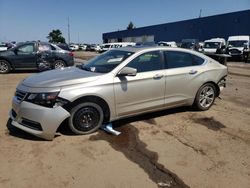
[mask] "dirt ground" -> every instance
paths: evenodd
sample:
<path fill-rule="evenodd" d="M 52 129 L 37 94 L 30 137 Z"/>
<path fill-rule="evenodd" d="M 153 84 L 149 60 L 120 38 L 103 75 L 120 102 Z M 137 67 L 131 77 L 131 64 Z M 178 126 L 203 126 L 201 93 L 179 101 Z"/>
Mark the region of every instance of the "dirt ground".
<path fill-rule="evenodd" d="M 98 52 L 84 51 L 74 51 L 73 53 L 75 58 L 78 58 L 83 60 L 87 60 L 93 57 L 94 57 L 99 54 Z"/>
<path fill-rule="evenodd" d="M 86 136 L 74 136 L 66 129 L 59 132 L 53 141 L 44 141 L 11 127 L 7 130 L 8 113 L 11 108 L 11 101 L 17 83 L 32 73 L 11 73 L 7 75 L 0 75 L 0 187 L 8 188 L 16 187 L 20 188 L 35 187 L 74 187 L 117 188 L 160 187 L 229 188 L 249 188 L 250 182 L 250 64 L 229 63 L 229 74 L 227 78 L 227 87 L 210 110 L 203 112 L 193 111 L 189 108 L 178 108 L 144 115 L 123 120 L 115 123 L 115 128 L 123 133 L 118 136 L 112 136 L 102 131 Z"/>

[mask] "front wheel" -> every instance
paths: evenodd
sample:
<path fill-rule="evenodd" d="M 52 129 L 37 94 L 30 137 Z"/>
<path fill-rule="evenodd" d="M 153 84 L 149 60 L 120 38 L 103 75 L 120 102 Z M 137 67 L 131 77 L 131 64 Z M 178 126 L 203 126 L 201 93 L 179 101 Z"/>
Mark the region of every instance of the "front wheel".
<path fill-rule="evenodd" d="M 66 65 L 64 61 L 60 60 L 56 60 L 54 63 L 54 69 L 58 69 L 66 67 Z"/>
<path fill-rule="evenodd" d="M 0 60 L 0 74 L 5 74 L 9 73 L 10 69 L 10 64 L 5 60 Z"/>
<path fill-rule="evenodd" d="M 213 105 L 216 95 L 216 89 L 214 85 L 210 83 L 206 83 L 208 84 L 204 84 L 198 91 L 196 95 L 196 97 L 194 103 L 194 107 L 199 110 L 203 111 L 207 110 Z"/>
<path fill-rule="evenodd" d="M 89 134 L 94 132 L 98 129 L 99 129 L 103 122 L 104 114 L 103 116 L 103 111 L 102 109 L 98 104 L 90 102 L 86 102 L 78 105 L 72 108 L 72 109 L 70 112 L 71 115 L 69 119 L 69 128 L 76 134 L 80 134 L 78 135 L 85 134 Z"/>

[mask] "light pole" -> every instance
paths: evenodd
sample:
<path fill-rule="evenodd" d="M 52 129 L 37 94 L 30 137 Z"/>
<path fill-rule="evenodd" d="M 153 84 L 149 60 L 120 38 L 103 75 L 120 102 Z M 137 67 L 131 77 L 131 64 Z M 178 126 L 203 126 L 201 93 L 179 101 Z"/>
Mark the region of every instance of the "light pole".
<path fill-rule="evenodd" d="M 70 46 L 70 27 L 69 16 L 68 19 L 68 43 Z"/>

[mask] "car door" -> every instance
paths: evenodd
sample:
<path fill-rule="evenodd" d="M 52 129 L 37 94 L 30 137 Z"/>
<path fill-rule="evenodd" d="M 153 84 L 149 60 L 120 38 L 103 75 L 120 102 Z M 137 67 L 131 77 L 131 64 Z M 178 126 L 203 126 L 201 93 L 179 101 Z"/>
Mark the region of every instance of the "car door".
<path fill-rule="evenodd" d="M 15 49 L 15 55 L 11 57 L 12 59 L 13 65 L 14 63 L 15 68 L 22 69 L 36 69 L 37 67 L 37 54 L 35 48 L 34 43 L 28 43 L 30 44 L 25 44 L 20 46 Z"/>
<path fill-rule="evenodd" d="M 196 93 L 200 86 L 203 80 L 202 76 L 203 76 L 204 69 L 202 65 L 205 61 L 204 59 L 195 55 L 191 54 L 187 52 L 177 51 L 165 51 L 164 54 L 166 66 L 167 67 L 166 72 L 166 80 L 165 103 L 166 106 L 172 106 L 184 104 L 191 100 L 195 98 Z"/>
<path fill-rule="evenodd" d="M 56 48 L 51 45 L 47 43 L 39 43 L 38 46 L 38 63 L 49 63 L 47 64 L 51 67 L 53 67 L 53 64 L 55 60 L 56 54 Z"/>
<path fill-rule="evenodd" d="M 131 67 L 137 69 L 137 74 L 135 76 L 114 77 L 114 87 L 115 95 L 116 111 L 118 116 L 125 116 L 133 114 L 138 114 L 144 111 L 148 111 L 157 108 L 163 107 L 164 103 L 165 84 L 164 73 L 165 75 L 164 69 L 162 52 L 158 51 L 150 51 L 152 52 L 147 52 L 140 55 L 128 63 L 126 67 Z"/>

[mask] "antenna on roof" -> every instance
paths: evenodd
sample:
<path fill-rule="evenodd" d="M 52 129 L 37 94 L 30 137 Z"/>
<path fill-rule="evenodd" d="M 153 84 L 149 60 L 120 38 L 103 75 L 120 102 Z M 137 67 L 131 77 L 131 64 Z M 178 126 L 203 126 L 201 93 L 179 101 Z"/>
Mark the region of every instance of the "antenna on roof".
<path fill-rule="evenodd" d="M 202 13 L 202 9 L 200 9 L 199 16 L 200 19 L 202 16 L 201 17 Z"/>

